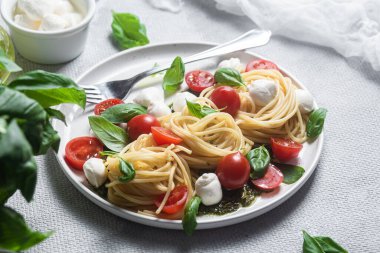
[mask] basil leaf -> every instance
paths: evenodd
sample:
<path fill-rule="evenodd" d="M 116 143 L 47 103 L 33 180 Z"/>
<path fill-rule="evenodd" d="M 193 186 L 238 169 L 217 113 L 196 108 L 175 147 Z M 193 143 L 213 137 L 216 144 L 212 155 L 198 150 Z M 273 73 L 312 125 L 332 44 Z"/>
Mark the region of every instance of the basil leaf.
<path fill-rule="evenodd" d="M 268 166 L 270 162 L 270 155 L 268 151 L 265 147 L 266 146 L 261 146 L 259 147 L 254 149 L 249 152 L 246 156 L 250 164 L 251 170 L 250 176 L 253 180 L 254 179 L 260 178 L 264 176 L 267 170 Z"/>
<path fill-rule="evenodd" d="M 325 253 L 323 249 L 316 239 L 309 235 L 306 231 L 302 231 L 303 233 L 304 240 L 303 245 L 303 253 Z"/>
<path fill-rule="evenodd" d="M 31 247 L 43 241 L 50 236 L 53 232 L 43 233 L 37 231 L 33 231 L 26 225 L 25 221 L 21 215 L 12 209 L 8 207 L 0 207 L 0 249 L 5 249 L 11 251 L 19 251 L 26 250 Z"/>
<path fill-rule="evenodd" d="M 113 123 L 120 123 L 127 122 L 137 115 L 145 114 L 147 113 L 147 109 L 143 106 L 136 104 L 132 103 L 129 103 L 125 104 L 121 104 L 113 106 L 104 111 L 101 115 L 103 117 Z"/>
<path fill-rule="evenodd" d="M 221 68 L 216 71 L 214 76 L 216 83 L 231 86 L 245 86 L 245 85 L 240 74 L 237 70 L 230 68 Z"/>
<path fill-rule="evenodd" d="M 19 188 L 24 198 L 29 202 L 34 194 L 37 177 L 37 166 L 33 156 L 32 148 L 19 127 L 16 119 L 13 119 L 5 129 L 5 133 L 0 134 L 0 163 L 1 167 L 0 172 L 0 204 L 4 204 L 11 195 Z"/>
<path fill-rule="evenodd" d="M 46 113 L 50 116 L 49 117 L 57 119 L 61 121 L 66 125 L 67 125 L 66 122 L 65 116 L 61 111 L 51 108 L 45 108 Z"/>
<path fill-rule="evenodd" d="M 213 109 L 212 108 L 207 106 L 203 106 L 197 103 L 193 103 L 187 100 L 186 99 L 187 106 L 189 110 L 190 114 L 198 118 L 202 118 L 212 113 L 215 113 L 219 111 Z"/>
<path fill-rule="evenodd" d="M 117 154 L 118 154 L 118 152 L 112 151 L 101 151 L 100 150 L 99 155 L 104 156 L 113 156 Z"/>
<path fill-rule="evenodd" d="M 184 215 L 182 220 L 182 224 L 184 231 L 188 236 L 192 235 L 197 225 L 196 217 L 198 213 L 199 206 L 201 202 L 201 198 L 197 196 L 193 196 L 190 200 L 186 205 Z"/>
<path fill-rule="evenodd" d="M 70 103 L 78 105 L 84 109 L 86 102 L 86 95 L 83 89 L 78 86 L 75 82 L 65 76 L 40 70 L 25 73 L 10 83 L 8 87 L 18 91 L 20 91 L 30 98 L 36 100 L 41 106 L 45 108 L 64 103 Z"/>
<path fill-rule="evenodd" d="M 276 166 L 280 169 L 284 176 L 283 183 L 288 184 L 292 184 L 299 180 L 303 175 L 305 171 L 303 167 L 292 165 L 275 163 Z"/>
<path fill-rule="evenodd" d="M 328 237 L 317 236 L 313 238 L 320 244 L 323 249 L 325 253 L 348 253 L 348 251 L 346 250 L 332 239 Z"/>
<path fill-rule="evenodd" d="M 167 70 L 163 79 L 163 88 L 166 94 L 170 94 L 175 92 L 180 86 L 183 82 L 184 81 L 185 67 L 181 57 L 177 56 L 173 61 L 170 68 Z"/>
<path fill-rule="evenodd" d="M 113 12 L 112 33 L 113 37 L 118 44 L 120 48 L 125 49 L 145 45 L 149 43 L 149 40 L 146 33 L 146 29 L 145 25 L 141 23 L 138 17 L 130 13 L 117 13 Z"/>
<path fill-rule="evenodd" d="M 36 101 L 29 98 L 20 92 L 4 87 L 0 87 L 0 115 L 7 115 L 12 118 L 17 118 L 19 126 L 23 131 L 25 136 L 32 147 L 35 155 L 43 154 L 47 152 L 48 149 L 52 144 L 56 151 L 59 143 L 59 137 L 52 127 L 48 119 L 48 115 L 45 111 Z"/>
<path fill-rule="evenodd" d="M 132 164 L 120 158 L 119 159 L 119 166 L 120 172 L 123 174 L 117 179 L 122 182 L 128 182 L 134 179 L 135 175 L 135 170 Z"/>
<path fill-rule="evenodd" d="M 1 47 L 0 50 L 0 70 L 4 70 L 8 72 L 18 72 L 22 70 L 22 68 L 20 67 L 14 62 L 10 59 L 8 57 L 5 52 Z"/>
<path fill-rule="evenodd" d="M 323 129 L 324 123 L 326 116 L 327 110 L 324 108 L 320 108 L 316 110 L 315 110 L 310 114 L 306 127 L 306 132 L 308 137 L 310 138 L 314 138 L 320 135 Z"/>
<path fill-rule="evenodd" d="M 100 116 L 89 116 L 89 123 L 91 128 L 95 134 L 103 143 L 106 147 L 113 151 L 121 151 L 126 145 L 128 141 L 128 137 L 125 131 L 121 128 L 108 121 L 108 120 Z"/>

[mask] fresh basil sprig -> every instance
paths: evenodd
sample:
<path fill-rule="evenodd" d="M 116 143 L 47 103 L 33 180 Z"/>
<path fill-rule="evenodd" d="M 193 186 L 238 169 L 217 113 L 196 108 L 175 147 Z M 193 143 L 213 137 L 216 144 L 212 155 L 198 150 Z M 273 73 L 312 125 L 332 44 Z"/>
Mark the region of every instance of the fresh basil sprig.
<path fill-rule="evenodd" d="M 303 175 L 305 171 L 303 167 L 298 166 L 294 165 L 286 164 L 275 163 L 276 166 L 280 169 L 284 176 L 283 183 L 288 184 L 292 184 L 298 181 Z"/>
<path fill-rule="evenodd" d="M 320 135 L 323 129 L 324 123 L 326 116 L 327 110 L 324 108 L 320 108 L 316 110 L 315 110 L 310 114 L 306 127 L 306 132 L 308 137 L 310 138 L 314 138 Z"/>
<path fill-rule="evenodd" d="M 215 72 L 214 76 L 216 83 L 231 86 L 245 86 L 245 85 L 240 74 L 237 70 L 230 68 L 220 68 Z"/>
<path fill-rule="evenodd" d="M 50 236 L 53 232 L 42 233 L 37 231 L 33 231 L 26 225 L 25 221 L 22 216 L 12 209 L 8 207 L 0 207 L 0 249 L 6 249 L 17 252 L 25 250 L 41 242 Z"/>
<path fill-rule="evenodd" d="M 196 217 L 198 213 L 199 206 L 201 202 L 201 198 L 197 196 L 192 197 L 188 203 L 187 203 L 182 221 L 182 225 L 185 233 L 190 236 L 191 235 L 192 235 L 197 225 Z"/>
<path fill-rule="evenodd" d="M 49 237 L 51 233 L 42 233 L 30 230 L 21 215 L 4 205 L 8 200 L 18 189 L 26 200 L 30 202 L 34 194 L 37 178 L 37 165 L 33 155 L 45 154 L 50 147 L 58 149 L 60 138 L 48 120 L 53 117 L 64 120 L 64 114 L 48 106 L 64 103 L 73 103 L 85 107 L 85 92 L 69 79 L 63 76 L 43 71 L 34 71 L 25 74 L 18 78 L 6 87 L 0 85 L 0 203 L 0 249 L 4 250 L 19 251 L 27 249 Z M 66 97 L 62 98 L 55 97 L 58 89 Z"/>
<path fill-rule="evenodd" d="M 265 147 L 266 146 L 261 146 L 259 147 L 251 150 L 246 156 L 250 164 L 251 170 L 250 176 L 253 180 L 254 179 L 260 178 L 264 176 L 267 170 L 268 166 L 270 162 L 270 155 L 268 151 Z"/>
<path fill-rule="evenodd" d="M 113 151 L 117 151 L 118 152 L 122 150 L 126 145 L 128 141 L 128 137 L 125 131 L 121 128 L 115 125 L 106 119 L 100 116 L 89 116 L 89 122 L 90 126 L 94 133 L 103 143 L 106 147 Z"/>
<path fill-rule="evenodd" d="M 125 49 L 145 45 L 149 43 L 149 40 L 147 36 L 146 29 L 145 25 L 141 23 L 139 19 L 136 15 L 129 13 L 119 13 L 113 12 L 112 33 L 113 37 L 116 41 L 120 48 Z"/>
<path fill-rule="evenodd" d="M 178 89 L 183 82 L 184 80 L 185 71 L 185 67 L 181 57 L 177 56 L 173 61 L 170 68 L 167 70 L 164 76 L 163 81 L 163 88 L 166 94 L 171 94 L 178 90 Z"/>
<path fill-rule="evenodd" d="M 0 70 L 4 70 L 8 72 L 18 72 L 22 70 L 17 64 L 8 58 L 6 54 L 2 48 L 0 48 Z"/>
<path fill-rule="evenodd" d="M 120 172 L 123 174 L 117 179 L 122 182 L 128 182 L 134 179 L 135 175 L 135 170 L 132 164 L 126 161 L 121 158 L 119 158 L 119 166 Z"/>
<path fill-rule="evenodd" d="M 203 105 L 197 104 L 199 103 L 194 103 L 187 100 L 186 99 L 187 106 L 190 113 L 194 116 L 198 118 L 202 118 L 208 115 L 214 113 L 219 111 L 213 109 L 213 108 Z"/>
<path fill-rule="evenodd" d="M 128 103 L 126 104 L 121 104 L 113 106 L 104 111 L 101 115 L 103 117 L 113 123 L 120 123 L 127 122 L 134 117 L 138 115 L 144 114 L 148 113 L 146 107 L 136 104 L 132 103 Z"/>
<path fill-rule="evenodd" d="M 310 235 L 305 231 L 303 231 L 304 242 L 303 243 L 303 253 L 348 253 L 348 251 L 346 250 L 332 239 L 328 237 L 322 237 L 320 236 L 314 237 Z"/>
<path fill-rule="evenodd" d="M 40 70 L 36 70 L 23 74 L 11 82 L 8 87 L 21 92 L 30 98 L 37 100 L 42 107 L 46 108 L 64 103 L 70 103 L 79 105 L 80 107 L 84 109 L 86 104 L 86 96 L 84 90 L 77 85 L 73 80 L 63 75 L 48 72 Z"/>

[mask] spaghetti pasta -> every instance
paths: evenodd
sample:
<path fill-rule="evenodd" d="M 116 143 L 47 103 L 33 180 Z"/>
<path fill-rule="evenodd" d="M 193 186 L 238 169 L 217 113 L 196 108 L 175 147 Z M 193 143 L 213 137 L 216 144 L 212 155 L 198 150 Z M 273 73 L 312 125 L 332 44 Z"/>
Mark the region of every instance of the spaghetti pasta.
<path fill-rule="evenodd" d="M 287 137 L 297 142 L 302 143 L 306 140 L 306 125 L 307 117 L 301 114 L 296 97 L 295 92 L 296 88 L 289 77 L 284 77 L 278 70 L 266 70 L 260 69 L 247 72 L 241 74 L 244 82 L 248 87 L 254 80 L 265 79 L 273 80 L 276 84 L 276 94 L 273 100 L 263 107 L 257 106 L 249 94 L 247 87 L 239 87 L 235 89 L 239 94 L 241 103 L 241 107 L 235 120 L 245 137 L 255 142 L 268 144 L 270 137 Z M 201 92 L 201 97 L 209 98 L 215 89 L 215 85 Z"/>
<path fill-rule="evenodd" d="M 170 145 L 166 147 L 156 147 L 151 135 L 141 135 L 138 139 L 127 146 L 117 156 L 131 163 L 135 170 L 135 177 L 131 182 L 124 183 L 117 179 L 121 174 L 119 167 L 119 159 L 111 156 L 107 159 L 108 178 L 110 182 L 107 184 L 108 190 L 108 199 L 113 203 L 123 207 L 131 207 L 140 210 L 142 209 L 153 210 L 156 215 L 160 214 L 168 198 L 171 191 L 178 185 L 186 185 L 189 197 L 193 196 L 193 188 L 191 178 L 190 169 L 185 160 L 177 154 L 180 152 L 187 153 L 191 153 L 191 151 L 183 147 L 174 145 Z M 154 202 L 157 196 L 165 193 L 165 197 L 158 208 L 154 207 Z"/>

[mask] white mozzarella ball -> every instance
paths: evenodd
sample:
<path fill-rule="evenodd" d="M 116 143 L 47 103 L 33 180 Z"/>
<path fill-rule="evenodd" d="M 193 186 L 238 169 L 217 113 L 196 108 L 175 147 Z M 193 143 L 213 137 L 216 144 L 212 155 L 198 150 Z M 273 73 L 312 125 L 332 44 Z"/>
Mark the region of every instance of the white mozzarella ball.
<path fill-rule="evenodd" d="M 186 106 L 186 100 L 191 101 L 189 102 L 194 102 L 197 98 L 196 96 L 189 92 L 184 92 L 175 94 L 173 100 L 173 110 L 176 112 L 182 112 L 182 111 Z"/>
<path fill-rule="evenodd" d="M 239 58 L 231 58 L 227 60 L 223 60 L 223 61 L 219 63 L 218 68 L 230 68 L 235 69 L 240 72 L 244 71 L 244 67 L 241 63 Z"/>
<path fill-rule="evenodd" d="M 269 102 L 273 100 L 276 95 L 276 84 L 273 80 L 267 79 L 258 79 L 260 80 L 256 80 L 253 82 L 248 86 L 249 94 L 256 105 L 260 106 L 264 106 L 268 104 Z"/>
<path fill-rule="evenodd" d="M 301 113 L 310 113 L 314 108 L 314 101 L 313 97 L 308 91 L 300 89 L 297 89 L 295 93 L 296 94 L 296 98 L 299 104 L 299 109 Z"/>
<path fill-rule="evenodd" d="M 158 103 L 154 103 L 149 106 L 147 111 L 148 113 L 149 114 L 158 118 L 159 117 L 165 116 L 171 114 L 171 110 L 164 102 L 160 102 Z"/>
<path fill-rule="evenodd" d="M 207 206 L 212 205 L 219 203 L 222 199 L 223 196 L 222 189 L 220 182 L 216 174 L 214 173 L 205 173 L 200 177 L 198 178 L 195 184 L 195 187 L 196 193 L 201 199 L 203 204 Z"/>
<path fill-rule="evenodd" d="M 149 88 L 148 88 L 141 90 L 133 100 L 133 102 L 141 105 L 147 107 L 149 107 L 151 104 L 156 103 L 164 102 L 164 93 L 162 89 L 159 89 L 155 87 L 151 87 Z"/>
<path fill-rule="evenodd" d="M 25 13 L 30 19 L 35 20 L 41 20 L 46 14 L 53 13 L 55 6 L 55 1 L 49 0 L 18 0 L 17 5 L 18 12 L 19 11 Z"/>
<path fill-rule="evenodd" d="M 86 177 L 90 184 L 97 188 L 104 184 L 107 178 L 106 169 L 102 159 L 96 158 L 91 158 L 85 162 L 83 166 L 83 170 Z"/>
<path fill-rule="evenodd" d="M 65 29 L 69 25 L 67 21 L 62 17 L 54 14 L 48 14 L 44 16 L 41 23 L 40 30 L 45 31 L 56 31 Z"/>

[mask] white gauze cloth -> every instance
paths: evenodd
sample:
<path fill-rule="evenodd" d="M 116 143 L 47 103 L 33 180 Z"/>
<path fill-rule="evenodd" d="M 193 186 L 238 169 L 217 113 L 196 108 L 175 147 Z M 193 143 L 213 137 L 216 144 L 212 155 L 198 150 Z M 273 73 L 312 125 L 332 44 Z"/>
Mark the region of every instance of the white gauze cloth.
<path fill-rule="evenodd" d="M 380 71 L 380 0 L 269 0 L 215 0 L 218 9 L 238 15 L 245 15 L 251 19 L 258 27 L 271 30 L 274 35 L 280 35 L 292 39 L 332 48 L 345 57 L 357 57 L 364 61 L 369 62 L 375 70 Z M 176 2 L 180 3 L 180 0 L 170 0 L 169 2 Z M 167 2 L 165 0 L 155 2 Z"/>

